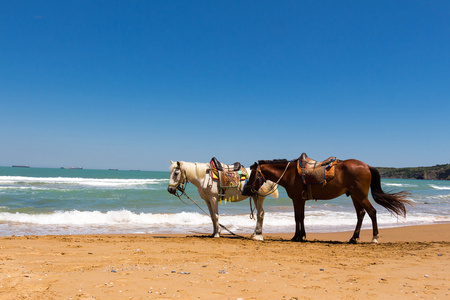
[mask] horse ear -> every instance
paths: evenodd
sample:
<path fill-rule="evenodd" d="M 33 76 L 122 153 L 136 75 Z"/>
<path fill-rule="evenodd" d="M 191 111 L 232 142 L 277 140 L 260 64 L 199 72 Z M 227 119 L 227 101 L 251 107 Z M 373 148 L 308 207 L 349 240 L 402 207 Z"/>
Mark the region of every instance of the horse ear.
<path fill-rule="evenodd" d="M 171 159 L 170 161 L 172 165 L 174 163 Z"/>
<path fill-rule="evenodd" d="M 180 167 L 181 167 L 181 164 L 178 160 L 177 162 L 177 166 Z"/>

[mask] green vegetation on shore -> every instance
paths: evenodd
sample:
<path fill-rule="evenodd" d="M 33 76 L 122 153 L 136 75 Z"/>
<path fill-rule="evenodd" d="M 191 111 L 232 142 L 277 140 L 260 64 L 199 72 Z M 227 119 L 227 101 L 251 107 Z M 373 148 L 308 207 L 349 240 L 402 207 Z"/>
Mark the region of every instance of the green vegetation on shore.
<path fill-rule="evenodd" d="M 444 164 L 428 167 L 422 167 L 400 168 L 395 168 L 377 167 L 378 171 L 379 171 L 382 178 L 390 178 L 413 179 L 438 180 L 450 180 L 450 164 Z"/>

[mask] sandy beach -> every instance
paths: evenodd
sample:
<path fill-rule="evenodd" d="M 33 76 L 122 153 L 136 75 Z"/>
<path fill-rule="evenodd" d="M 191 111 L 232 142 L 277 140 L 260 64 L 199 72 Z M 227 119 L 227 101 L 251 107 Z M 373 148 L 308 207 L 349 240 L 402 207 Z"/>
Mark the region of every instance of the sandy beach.
<path fill-rule="evenodd" d="M 371 231 L 362 231 L 360 244 L 352 245 L 345 243 L 351 236 L 350 232 L 318 234 L 308 233 L 308 243 L 295 243 L 289 241 L 293 234 L 265 234 L 265 241 L 259 242 L 229 235 L 215 240 L 204 235 L 82 235 L 0 237 L 0 299 L 235 299 L 377 299 L 381 297 L 395 299 L 400 297 L 408 299 L 450 299 L 450 286 L 448 282 L 450 265 L 450 224 L 380 229 L 380 245 L 370 245 Z"/>

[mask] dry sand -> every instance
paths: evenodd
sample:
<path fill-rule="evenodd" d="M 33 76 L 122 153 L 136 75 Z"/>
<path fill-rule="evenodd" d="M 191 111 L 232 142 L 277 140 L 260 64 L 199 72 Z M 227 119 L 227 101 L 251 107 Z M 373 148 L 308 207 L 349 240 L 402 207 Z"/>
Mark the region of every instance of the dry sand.
<path fill-rule="evenodd" d="M 307 234 L 309 242 L 301 243 L 290 242 L 291 235 L 265 234 L 265 242 L 253 241 L 245 238 L 230 236 L 215 239 L 204 236 L 110 235 L 0 237 L 0 299 L 235 299 L 396 299 L 400 297 L 408 299 L 450 299 L 450 259 L 450 224 L 441 224 L 390 229 L 381 229 L 380 245 L 371 245 L 371 231 L 362 231 L 361 244 L 351 245 L 346 243 L 352 233 Z"/>

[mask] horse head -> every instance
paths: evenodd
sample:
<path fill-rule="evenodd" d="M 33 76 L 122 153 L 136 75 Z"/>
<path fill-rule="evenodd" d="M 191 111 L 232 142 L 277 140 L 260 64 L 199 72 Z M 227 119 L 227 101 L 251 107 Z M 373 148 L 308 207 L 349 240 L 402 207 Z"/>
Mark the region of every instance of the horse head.
<path fill-rule="evenodd" d="M 250 168 L 251 171 L 250 176 L 245 186 L 244 187 L 242 194 L 246 196 L 252 196 L 256 194 L 258 190 L 259 190 L 266 180 L 261 172 L 260 166 L 259 164 L 255 162 Z"/>
<path fill-rule="evenodd" d="M 175 162 L 171 161 L 171 168 L 170 177 L 169 181 L 168 192 L 175 195 L 178 190 L 183 190 L 182 186 L 184 185 L 186 181 L 186 177 L 185 173 L 182 168 L 182 162 L 179 161 Z"/>

